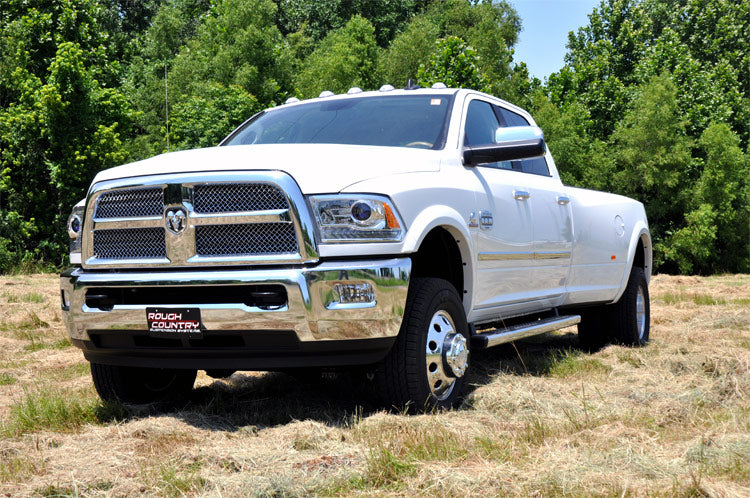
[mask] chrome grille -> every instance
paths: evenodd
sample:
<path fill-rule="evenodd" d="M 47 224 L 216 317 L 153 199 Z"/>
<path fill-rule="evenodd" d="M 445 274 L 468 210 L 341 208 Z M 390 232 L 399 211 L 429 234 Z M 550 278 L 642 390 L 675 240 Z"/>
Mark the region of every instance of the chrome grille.
<path fill-rule="evenodd" d="M 258 265 L 313 263 L 318 260 L 313 229 L 314 223 L 298 185 L 288 174 L 277 171 L 230 172 L 193 172 L 155 175 L 101 181 L 94 185 L 87 200 L 82 245 L 82 264 L 84 268 L 185 268 L 205 266 Z M 166 212 L 181 209 L 186 216 L 183 230 L 167 224 Z"/>
<path fill-rule="evenodd" d="M 205 214 L 232 212 L 244 212 L 288 209 L 289 207 L 286 197 L 281 190 L 269 184 L 257 183 L 242 183 L 238 184 L 200 184 L 194 186 L 194 212 Z"/>
<path fill-rule="evenodd" d="M 293 224 L 289 223 L 274 222 L 272 223 L 238 224 L 230 225 L 213 225 L 196 227 L 196 253 L 200 256 L 243 256 L 293 254 L 298 251 L 297 240 Z"/>
<path fill-rule="evenodd" d="M 124 189 L 107 192 L 99 196 L 96 206 L 95 217 L 99 219 L 117 218 L 161 216 L 163 213 L 164 205 L 163 192 L 162 188 L 133 188 L 131 189 Z"/>
<path fill-rule="evenodd" d="M 94 257 L 104 259 L 141 259 L 166 258 L 165 230 L 161 228 L 136 228 L 100 230 L 95 230 L 93 234 Z"/>

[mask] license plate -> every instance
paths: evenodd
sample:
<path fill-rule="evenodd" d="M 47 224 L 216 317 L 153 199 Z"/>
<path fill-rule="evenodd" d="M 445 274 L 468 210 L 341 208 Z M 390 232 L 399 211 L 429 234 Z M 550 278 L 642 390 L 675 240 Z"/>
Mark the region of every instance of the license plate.
<path fill-rule="evenodd" d="M 182 337 L 187 336 L 193 338 L 200 337 L 204 328 L 201 319 L 199 308 L 146 308 L 146 316 L 148 325 L 149 335 L 156 337 Z"/>

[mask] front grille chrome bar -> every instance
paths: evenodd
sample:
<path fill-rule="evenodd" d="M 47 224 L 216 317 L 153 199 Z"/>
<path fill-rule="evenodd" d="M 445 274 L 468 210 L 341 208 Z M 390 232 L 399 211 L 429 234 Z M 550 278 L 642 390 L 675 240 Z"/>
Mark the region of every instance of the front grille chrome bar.
<path fill-rule="evenodd" d="M 314 233 L 314 225 L 301 190 L 289 175 L 276 171 L 249 171 L 245 172 L 222 172 L 157 175 L 100 182 L 92 186 L 88 195 L 82 245 L 83 257 L 82 264 L 86 268 L 188 267 L 207 264 L 216 265 L 307 263 L 317 262 L 318 256 Z M 153 238 L 154 229 L 163 235 L 161 247 L 153 240 L 145 246 L 140 239 L 122 235 L 144 233 Z M 167 213 L 181 211 L 186 216 L 176 231 L 167 221 Z M 100 251 L 100 241 L 120 241 L 125 245 L 110 244 Z M 162 203 L 160 213 L 155 216 L 154 199 Z M 202 213 L 196 210 L 196 191 L 200 199 Z M 148 244 L 158 247 L 150 251 Z"/>

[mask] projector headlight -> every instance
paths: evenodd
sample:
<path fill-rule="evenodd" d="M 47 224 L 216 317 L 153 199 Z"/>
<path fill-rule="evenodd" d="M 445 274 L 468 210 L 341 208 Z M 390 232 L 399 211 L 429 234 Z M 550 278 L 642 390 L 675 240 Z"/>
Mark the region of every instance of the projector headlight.
<path fill-rule="evenodd" d="M 70 260 L 71 264 L 81 264 L 81 249 L 83 222 L 85 207 L 85 199 L 76 204 L 67 220 L 67 229 L 70 239 L 69 253 L 70 251 Z"/>
<path fill-rule="evenodd" d="M 404 233 L 404 226 L 395 208 L 388 198 L 374 195 L 350 195 L 333 195 L 313 196 L 309 198 L 321 237 L 321 243 L 362 242 L 396 242 L 402 240 Z"/>

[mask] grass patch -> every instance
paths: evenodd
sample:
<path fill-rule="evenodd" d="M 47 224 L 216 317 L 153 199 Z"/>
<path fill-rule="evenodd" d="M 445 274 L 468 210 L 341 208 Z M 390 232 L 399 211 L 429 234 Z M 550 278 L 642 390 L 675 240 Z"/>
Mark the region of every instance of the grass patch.
<path fill-rule="evenodd" d="M 567 350 L 563 350 L 553 356 L 553 360 L 548 368 L 548 372 L 549 376 L 557 378 L 567 378 L 577 376 L 585 376 L 601 374 L 607 374 L 613 369 L 597 358 L 582 355 L 580 351 Z"/>
<path fill-rule="evenodd" d="M 26 455 L 20 454 L 16 451 L 6 450 L 0 453 L 0 483 L 5 482 L 19 482 L 31 476 L 39 474 L 44 471 L 44 462 L 40 460 L 38 461 L 33 460 Z"/>
<path fill-rule="evenodd" d="M 371 488 L 398 488 L 399 483 L 405 479 L 416 474 L 417 470 L 417 465 L 413 462 L 398 457 L 386 448 L 381 446 L 370 451 L 367 458 L 365 471 L 361 474 L 351 479 L 350 484 L 352 488 L 365 490 Z"/>
<path fill-rule="evenodd" d="M 696 293 L 666 293 L 657 296 L 657 299 L 661 300 L 664 304 L 671 305 L 687 302 L 691 302 L 694 304 L 701 306 L 705 306 L 722 305 L 727 304 L 727 300 L 720 297 L 716 298 L 708 294 Z"/>
<path fill-rule="evenodd" d="M 20 295 L 8 292 L 4 292 L 3 296 L 8 303 L 29 303 L 40 304 L 46 302 L 46 297 L 42 293 L 38 292 L 33 292 L 22 294 Z"/>
<path fill-rule="evenodd" d="M 33 352 L 44 349 L 54 349 L 58 350 L 65 349 L 72 346 L 71 341 L 67 338 L 60 339 L 56 341 L 52 342 L 37 342 L 36 338 L 32 334 L 28 333 L 25 336 L 31 343 L 24 346 L 24 350 Z"/>
<path fill-rule="evenodd" d="M 125 417 L 124 407 L 118 403 L 105 403 L 93 396 L 89 397 L 79 394 L 68 392 L 58 392 L 47 389 L 42 389 L 34 392 L 26 392 L 23 399 L 11 405 L 10 414 L 0 427 L 0 434 L 13 437 L 28 433 L 44 430 L 63 432 L 71 432 L 87 424 L 101 424 L 121 419 Z"/>
<path fill-rule="evenodd" d="M 5 372 L 0 372 L 0 386 L 5 385 L 11 385 L 16 383 L 17 381 L 16 377 L 12 375 Z"/>
<path fill-rule="evenodd" d="M 0 322 L 0 331 L 13 331 L 16 338 L 21 339 L 27 339 L 29 335 L 28 332 L 35 329 L 49 328 L 49 324 L 40 318 L 37 314 L 32 311 L 30 311 L 24 319 L 18 322 Z"/>
<path fill-rule="evenodd" d="M 172 465 L 164 465 L 159 468 L 159 474 L 157 480 L 156 485 L 166 496 L 184 496 L 189 493 L 194 493 L 199 492 L 204 489 L 207 483 L 206 479 L 200 476 L 200 471 L 202 464 L 201 460 L 199 459 L 190 463 L 184 468 L 178 468 Z"/>

